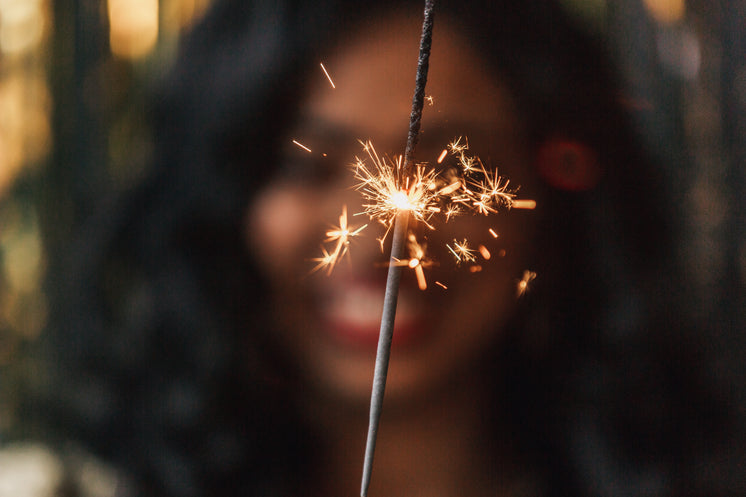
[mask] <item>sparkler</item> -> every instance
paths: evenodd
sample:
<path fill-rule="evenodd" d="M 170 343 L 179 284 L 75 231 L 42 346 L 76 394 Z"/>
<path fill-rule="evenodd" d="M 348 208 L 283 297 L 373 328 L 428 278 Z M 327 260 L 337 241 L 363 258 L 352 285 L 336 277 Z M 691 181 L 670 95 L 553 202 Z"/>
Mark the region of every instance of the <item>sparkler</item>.
<path fill-rule="evenodd" d="M 437 164 L 442 164 L 449 152 L 455 157 L 458 167 L 444 167 L 439 171 L 427 165 L 414 163 L 414 151 L 418 140 L 424 100 L 433 106 L 433 99 L 424 95 L 427 77 L 433 24 L 433 0 L 426 0 L 412 108 L 405 155 L 391 159 L 379 156 L 371 141 L 360 141 L 365 155 L 353 163 L 356 188 L 364 198 L 362 213 L 385 226 L 385 233 L 378 239 L 382 249 L 388 236 L 392 232 L 392 243 L 376 357 L 360 496 L 367 497 L 387 375 L 401 273 L 405 267 L 414 271 L 420 290 L 428 289 L 424 269 L 434 264 L 426 254 L 426 248 L 407 227 L 411 221 L 435 230 L 432 220 L 438 215 L 446 222 L 465 211 L 485 215 L 495 213 L 504 208 L 535 208 L 535 201 L 514 200 L 515 190 L 509 189 L 509 181 L 498 175 L 497 171 L 489 172 L 478 157 L 467 155 L 468 141 L 462 137 L 454 139 L 438 157 Z M 360 233 L 367 225 L 356 228 L 348 226 L 346 205 L 339 219 L 339 226 L 328 230 L 324 242 L 334 246 L 322 246 L 322 256 L 312 259 L 316 264 L 311 273 L 325 269 L 329 275 L 341 258 L 348 254 L 350 239 Z M 466 239 L 455 240 L 445 248 L 455 257 L 457 265 L 476 262 L 477 254 L 487 261 L 492 256 L 484 244 L 473 250 Z M 518 286 L 518 297 L 524 292 L 535 274 L 527 271 Z M 481 271 L 481 266 L 472 263 L 468 269 L 472 272 Z M 333 89 L 333 82 L 322 62 L 321 67 Z M 309 148 L 294 139 L 294 144 L 310 153 Z M 445 283 L 435 280 L 435 285 L 447 290 Z M 491 228 L 492 237 L 497 238 L 497 233 Z M 410 258 L 403 257 L 406 250 Z M 504 257 L 504 249 L 498 254 Z"/>
<path fill-rule="evenodd" d="M 387 375 L 399 287 L 402 267 L 395 265 L 396 259 L 401 259 L 410 213 L 410 209 L 400 209 L 394 217 L 393 239 L 391 253 L 391 262 L 388 272 L 375 366 L 371 398 L 370 413 L 361 486 L 361 497 L 367 497 L 372 470 L 373 459 Z M 402 172 L 405 178 L 410 171 L 420 128 L 431 46 L 433 23 L 433 12 L 434 0 L 426 0 L 421 38 L 410 122 Z M 405 185 L 399 184 L 399 188 Z"/>

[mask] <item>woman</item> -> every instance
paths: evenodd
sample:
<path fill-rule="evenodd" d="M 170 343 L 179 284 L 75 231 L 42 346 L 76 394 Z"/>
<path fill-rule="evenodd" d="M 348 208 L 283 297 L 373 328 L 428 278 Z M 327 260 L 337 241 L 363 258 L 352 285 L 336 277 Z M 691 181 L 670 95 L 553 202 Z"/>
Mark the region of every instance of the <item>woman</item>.
<path fill-rule="evenodd" d="M 58 292 L 50 342 L 56 380 L 47 400 L 60 430 L 119 467 L 134 495 L 350 495 L 359 485 L 384 270 L 375 222 L 353 214 L 363 208 L 346 164 L 364 153 L 356 139 L 369 140 L 384 154 L 402 152 L 415 72 L 421 6 L 384 1 L 368 7 L 342 2 L 294 2 L 250 5 L 230 0 L 219 2 L 186 44 L 155 108 L 158 156 L 150 178 L 92 223 L 72 255 L 66 285 Z M 692 428 L 684 406 L 672 425 L 669 407 L 689 394 L 678 374 L 658 375 L 662 302 L 654 295 L 670 243 L 664 220 L 665 193 L 628 130 L 610 70 L 594 42 L 573 27 L 554 3 L 544 2 L 438 2 L 427 106 L 417 158 L 432 164 L 447 143 L 463 135 L 491 173 L 497 165 L 526 198 L 537 199 L 537 210 L 503 212 L 485 217 L 465 216 L 432 232 L 420 224 L 413 232 L 438 264 L 427 270 L 428 290 L 416 289 L 410 271 L 404 277 L 388 387 L 370 495 L 622 495 L 633 487 L 664 496 L 680 490 L 688 445 L 675 432 Z M 345 208 L 354 227 L 369 223 L 330 276 L 312 270 L 327 228 Z M 452 262 L 445 244 L 475 234 L 496 256 L 473 272 Z M 534 275 L 527 292 L 516 299 L 518 281 Z M 320 71 L 323 59 L 337 88 Z"/>

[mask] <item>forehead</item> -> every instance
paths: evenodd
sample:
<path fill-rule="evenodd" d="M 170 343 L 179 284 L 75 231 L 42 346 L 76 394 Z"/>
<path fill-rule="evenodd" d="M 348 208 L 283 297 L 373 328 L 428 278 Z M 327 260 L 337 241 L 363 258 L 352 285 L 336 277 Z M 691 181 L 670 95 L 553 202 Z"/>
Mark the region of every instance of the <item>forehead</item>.
<path fill-rule="evenodd" d="M 304 123 L 322 123 L 327 126 L 346 130 L 356 138 L 371 139 L 398 149 L 406 138 L 417 66 L 421 20 L 415 16 L 395 16 L 389 19 L 377 19 L 364 29 L 351 32 L 324 63 L 337 86 L 334 90 L 319 69 L 319 77 L 313 84 L 301 114 Z M 516 120 L 509 93 L 499 79 L 490 73 L 488 65 L 471 45 L 469 39 L 448 25 L 447 20 L 436 19 L 426 93 L 433 99 L 426 102 L 423 112 L 422 140 L 446 142 L 456 136 L 467 135 L 472 143 L 479 135 L 508 136 L 515 132 Z"/>

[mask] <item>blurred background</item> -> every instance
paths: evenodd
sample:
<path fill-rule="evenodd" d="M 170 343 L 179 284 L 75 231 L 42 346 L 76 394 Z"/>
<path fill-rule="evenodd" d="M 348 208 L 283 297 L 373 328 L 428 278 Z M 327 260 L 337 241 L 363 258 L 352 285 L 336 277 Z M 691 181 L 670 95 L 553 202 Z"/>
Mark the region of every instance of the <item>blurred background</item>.
<path fill-rule="evenodd" d="M 49 304 L 44 284 L 61 262 L 59 255 L 97 205 L 141 179 L 148 165 L 153 144 L 146 106 L 150 93 L 169 69 L 181 37 L 204 15 L 212 0 L 0 0 L 0 446 L 28 436 L 19 405 L 23 392 L 38 377 L 33 348 L 44 332 Z M 624 102 L 636 110 L 638 133 L 662 165 L 679 214 L 671 223 L 679 241 L 676 265 L 684 269 L 688 288 L 672 288 L 661 280 L 660 292 L 678 292 L 683 302 L 704 325 L 697 332 L 705 334 L 712 377 L 739 400 L 742 413 L 746 408 L 746 305 L 746 35 L 746 0 L 559 0 L 582 27 L 602 39 L 623 74 Z"/>

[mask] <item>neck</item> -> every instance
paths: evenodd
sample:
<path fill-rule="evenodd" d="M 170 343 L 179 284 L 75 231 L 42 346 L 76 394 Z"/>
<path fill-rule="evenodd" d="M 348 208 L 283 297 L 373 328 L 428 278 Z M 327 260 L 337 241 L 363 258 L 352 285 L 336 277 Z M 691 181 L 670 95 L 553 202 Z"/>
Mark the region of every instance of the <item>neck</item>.
<path fill-rule="evenodd" d="M 393 399 L 385 406 L 379 429 L 369 495 L 393 497 L 436 497 L 496 495 L 512 495 L 508 488 L 514 482 L 505 480 L 506 475 L 515 474 L 514 468 L 508 468 L 506 462 L 512 459 L 506 444 L 494 444 L 489 436 L 494 430 L 490 409 L 478 401 L 484 397 L 477 390 L 477 382 L 463 382 L 420 401 Z M 359 495 L 368 418 L 363 409 L 353 409 L 347 412 L 329 407 L 325 412 L 323 419 L 317 418 L 322 429 L 323 442 L 328 443 L 325 455 L 316 465 L 322 473 L 317 482 L 318 487 L 326 497 Z"/>

